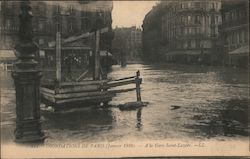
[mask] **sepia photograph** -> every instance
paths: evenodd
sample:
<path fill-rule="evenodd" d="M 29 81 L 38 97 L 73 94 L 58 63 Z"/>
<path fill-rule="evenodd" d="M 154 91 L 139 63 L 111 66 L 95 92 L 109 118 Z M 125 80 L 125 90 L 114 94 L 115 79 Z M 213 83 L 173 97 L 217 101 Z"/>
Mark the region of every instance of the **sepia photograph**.
<path fill-rule="evenodd" d="M 122 0 L 17 0 L 0 0 L 0 90 L 1 158 L 92 158 L 169 157 L 177 158 L 192 157 L 233 157 L 244 158 L 250 156 L 249 93 L 249 0 Z"/>

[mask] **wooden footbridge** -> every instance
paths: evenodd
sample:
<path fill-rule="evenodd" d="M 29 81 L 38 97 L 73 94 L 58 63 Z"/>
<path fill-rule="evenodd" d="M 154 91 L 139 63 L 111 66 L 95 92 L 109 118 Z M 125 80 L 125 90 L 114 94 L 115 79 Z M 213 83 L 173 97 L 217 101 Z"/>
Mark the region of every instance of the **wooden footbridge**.
<path fill-rule="evenodd" d="M 136 91 L 137 101 L 141 101 L 140 88 L 140 84 L 143 83 L 138 70 L 135 75 L 130 77 L 126 77 L 119 79 L 112 80 L 104 79 L 101 75 L 100 61 L 99 44 L 100 34 L 108 30 L 104 28 L 105 29 L 98 30 L 94 33 L 88 33 L 66 39 L 60 39 L 60 35 L 57 34 L 57 41 L 50 43 L 52 47 L 56 46 L 56 80 L 44 80 L 42 85 L 40 89 L 41 93 L 41 100 L 45 105 L 49 105 L 55 108 L 77 106 L 87 106 L 92 105 L 107 104 L 117 93 L 121 93 L 131 91 Z M 73 81 L 61 81 L 61 66 L 60 62 L 61 56 L 61 42 L 65 43 L 74 41 L 82 38 L 86 38 L 95 35 L 96 43 L 94 55 L 93 80 L 84 80 L 85 72 Z M 116 89 L 120 86 L 129 85 L 134 83 L 134 87 L 123 89 Z"/>

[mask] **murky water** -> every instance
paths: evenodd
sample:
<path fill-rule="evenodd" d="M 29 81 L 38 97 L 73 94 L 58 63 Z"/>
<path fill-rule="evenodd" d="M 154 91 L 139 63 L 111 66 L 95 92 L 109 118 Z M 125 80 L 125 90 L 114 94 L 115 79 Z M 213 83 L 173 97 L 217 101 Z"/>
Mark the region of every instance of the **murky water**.
<path fill-rule="evenodd" d="M 112 107 L 104 109 L 100 108 L 86 109 L 77 109 L 68 111 L 54 112 L 42 112 L 43 128 L 49 136 L 46 142 L 65 142 L 70 141 L 93 142 L 99 142 L 129 140 L 137 141 L 148 140 L 179 139 L 209 139 L 220 140 L 246 138 L 248 132 L 247 128 L 248 98 L 248 89 L 249 91 L 247 70 L 242 70 L 230 68 L 175 65 L 145 65 L 137 64 L 135 65 L 128 65 L 125 69 L 118 66 L 113 67 L 109 77 L 115 79 L 134 75 L 137 70 L 141 70 L 141 77 L 143 78 L 142 91 L 142 100 L 149 103 L 149 105 L 138 110 L 130 111 L 121 111 L 114 106 L 128 102 L 136 101 L 136 92 L 131 92 L 119 94 L 109 103 Z M 1 92 L 6 95 L 1 97 L 3 102 L 1 107 L 5 107 L 0 111 L 3 115 L 1 125 L 13 124 L 14 118 L 14 106 L 12 98 L 8 98 L 7 93 L 11 85 L 4 84 L 4 91 Z M 11 83 L 10 80 L 2 80 L 0 84 L 7 83 Z"/>

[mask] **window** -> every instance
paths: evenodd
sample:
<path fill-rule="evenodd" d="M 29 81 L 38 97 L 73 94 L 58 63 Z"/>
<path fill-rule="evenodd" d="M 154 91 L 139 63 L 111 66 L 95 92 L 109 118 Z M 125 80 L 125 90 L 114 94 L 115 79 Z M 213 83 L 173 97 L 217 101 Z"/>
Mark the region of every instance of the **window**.
<path fill-rule="evenodd" d="M 189 28 L 189 34 L 193 33 L 192 32 L 192 28 Z"/>
<path fill-rule="evenodd" d="M 241 32 L 241 42 L 244 43 L 245 34 L 243 30 Z"/>
<path fill-rule="evenodd" d="M 184 16 L 181 16 L 181 22 L 183 25 L 184 21 Z"/>
<path fill-rule="evenodd" d="M 185 35 L 188 34 L 188 29 L 186 28 L 184 29 Z"/>
<path fill-rule="evenodd" d="M 192 48 L 196 48 L 196 41 L 195 40 L 191 40 L 191 46 Z"/>
<path fill-rule="evenodd" d="M 219 18 L 220 17 L 216 16 L 216 21 L 215 19 L 217 25 L 218 23 L 219 25 Z"/>
<path fill-rule="evenodd" d="M 44 44 L 44 39 L 39 39 L 39 44 L 42 45 Z"/>
<path fill-rule="evenodd" d="M 216 36 L 215 31 L 215 27 L 212 27 L 211 30 L 211 34 L 212 36 Z"/>
<path fill-rule="evenodd" d="M 216 22 L 215 17 L 213 14 L 210 18 L 211 20 L 211 24 L 215 24 L 215 20 Z"/>
<path fill-rule="evenodd" d="M 236 12 L 234 11 L 232 11 L 231 15 L 233 22 L 236 18 Z"/>
<path fill-rule="evenodd" d="M 242 43 L 242 33 L 243 32 L 239 31 L 239 43 Z"/>
<path fill-rule="evenodd" d="M 70 14 L 73 14 L 74 13 L 74 9 L 72 5 L 70 5 L 69 10 L 70 10 Z"/>
<path fill-rule="evenodd" d="M 180 35 L 183 35 L 184 34 L 184 30 L 185 29 L 181 28 L 181 32 Z"/>
<path fill-rule="evenodd" d="M 244 35 L 244 42 L 246 43 L 248 40 L 248 35 L 247 37 L 248 34 L 246 30 L 244 32 L 245 37 Z"/>
<path fill-rule="evenodd" d="M 225 16 L 225 20 L 227 23 L 230 22 L 230 17 L 229 13 L 226 13 Z"/>
<path fill-rule="evenodd" d="M 187 41 L 184 41 L 183 46 L 183 48 L 187 48 L 188 46 Z"/>
<path fill-rule="evenodd" d="M 201 16 L 197 15 L 195 17 L 195 24 L 200 24 L 200 17 Z"/>
<path fill-rule="evenodd" d="M 211 9 L 215 9 L 215 4 L 213 3 L 211 3 Z"/>
<path fill-rule="evenodd" d="M 191 2 L 191 8 L 194 8 L 195 7 L 195 3 L 193 2 Z"/>
<path fill-rule="evenodd" d="M 234 45 L 236 42 L 236 35 L 234 31 L 232 35 L 232 41 Z"/>
<path fill-rule="evenodd" d="M 230 34 L 230 43 L 232 46 L 234 42 L 233 41 L 234 37 L 233 39 L 233 34 Z"/>
<path fill-rule="evenodd" d="M 196 40 L 195 44 L 196 42 L 196 47 L 198 48 L 202 47 L 201 46 L 200 42 L 201 44 L 200 40 Z"/>
<path fill-rule="evenodd" d="M 191 16 L 188 16 L 188 24 L 190 24 L 191 20 Z"/>
<path fill-rule="evenodd" d="M 226 39 L 226 44 L 229 45 L 230 43 L 230 36 L 227 36 Z"/>
<path fill-rule="evenodd" d="M 194 6 L 195 4 L 195 8 L 200 8 L 200 2 L 195 2 Z"/>
<path fill-rule="evenodd" d="M 191 40 L 188 40 L 188 48 L 191 48 L 192 47 L 191 42 Z"/>
<path fill-rule="evenodd" d="M 73 24 L 74 23 L 70 22 L 69 27 L 69 32 L 73 32 Z"/>
<path fill-rule="evenodd" d="M 184 8 L 188 8 L 188 3 L 184 3 Z"/>
<path fill-rule="evenodd" d="M 198 34 L 198 28 L 195 28 L 195 34 Z"/>
<path fill-rule="evenodd" d="M 184 4 L 182 2 L 181 4 L 181 9 L 185 8 L 184 7 Z"/>
<path fill-rule="evenodd" d="M 8 19 L 7 18 L 6 23 L 5 25 L 7 29 L 10 29 L 12 24 L 10 23 L 12 23 L 10 19 Z"/>
<path fill-rule="evenodd" d="M 5 2 L 6 7 L 7 9 L 11 9 L 12 5 L 11 6 L 11 2 Z"/>
<path fill-rule="evenodd" d="M 236 35 L 237 39 L 237 44 L 241 43 L 240 42 L 240 33 L 238 31 Z"/>
<path fill-rule="evenodd" d="M 38 30 L 41 31 L 45 30 L 44 29 L 44 25 L 43 22 L 39 22 L 38 26 Z"/>

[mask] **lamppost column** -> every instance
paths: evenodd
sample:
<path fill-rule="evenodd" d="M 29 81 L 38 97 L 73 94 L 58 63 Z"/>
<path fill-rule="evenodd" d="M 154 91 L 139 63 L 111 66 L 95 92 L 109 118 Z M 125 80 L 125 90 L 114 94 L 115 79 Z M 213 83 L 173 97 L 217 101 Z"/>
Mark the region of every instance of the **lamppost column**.
<path fill-rule="evenodd" d="M 16 52 L 17 60 L 14 65 L 14 70 L 12 76 L 14 80 L 16 92 L 16 118 L 15 141 L 18 142 L 43 142 L 45 138 L 41 128 L 40 113 L 40 79 L 42 75 L 41 71 L 38 68 L 38 63 L 35 59 L 35 55 L 38 51 L 38 46 L 33 42 L 32 21 L 32 17 L 30 2 L 28 0 L 22 1 L 20 6 L 21 12 L 19 18 L 20 23 L 18 36 L 19 40 L 15 48 Z"/>

